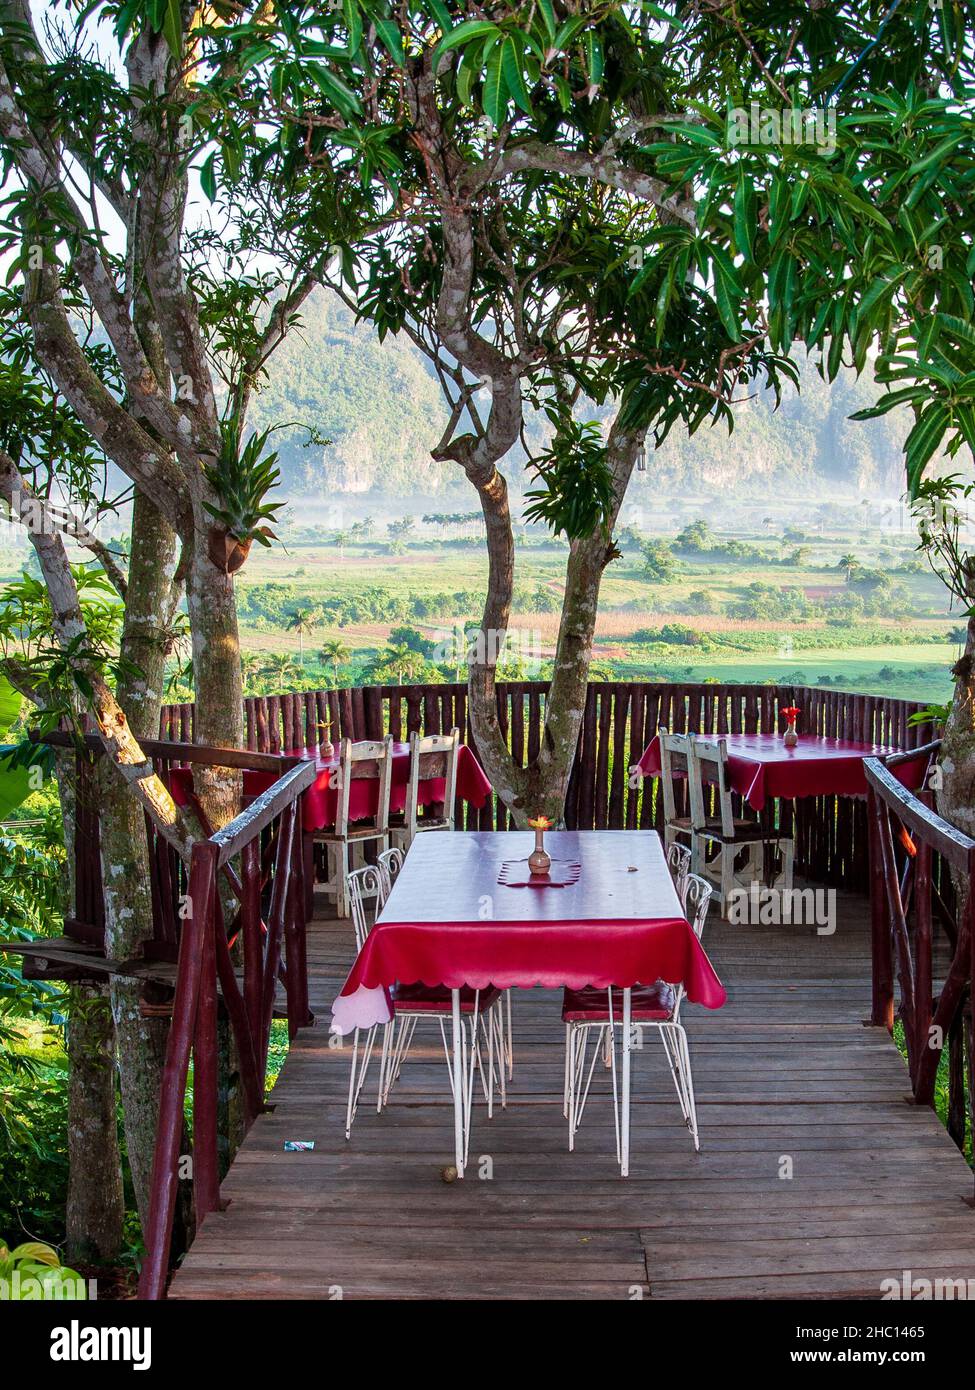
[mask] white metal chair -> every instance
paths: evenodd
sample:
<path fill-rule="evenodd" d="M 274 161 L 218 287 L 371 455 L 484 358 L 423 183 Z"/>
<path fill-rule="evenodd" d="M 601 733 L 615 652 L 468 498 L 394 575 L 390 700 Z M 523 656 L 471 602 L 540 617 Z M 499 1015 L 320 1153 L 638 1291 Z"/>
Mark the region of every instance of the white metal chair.
<path fill-rule="evenodd" d="M 392 844 L 406 853 L 417 833 L 432 831 L 453 831 L 460 738 L 459 730 L 455 727 L 450 733 L 421 736 L 414 731 L 410 736 L 410 759 L 405 802 L 402 823 L 392 825 L 391 834 Z M 445 789 L 443 806 L 440 814 L 421 814 L 419 796 L 421 780 L 444 779 Z"/>
<path fill-rule="evenodd" d="M 693 735 L 689 740 L 689 788 L 692 829 L 692 872 L 705 878 L 715 888 L 722 917 L 726 917 L 732 896 L 737 891 L 747 891 L 751 883 L 763 880 L 766 845 L 777 847 L 781 856 L 781 871 L 770 886 L 791 890 L 793 883 L 794 840 L 790 837 L 778 837 L 774 830 L 756 821 L 735 817 L 727 774 L 727 741 L 723 738 L 709 739 Z M 706 786 L 715 787 L 717 815 L 709 816 L 706 803 Z"/>
<path fill-rule="evenodd" d="M 381 853 L 377 860 L 383 880 L 383 891 L 378 904 L 380 908 L 385 905 L 393 884 L 405 860 L 405 852 L 396 846 Z M 503 1055 L 509 1081 L 513 1076 L 513 1051 L 511 990 L 506 990 L 499 1010 L 501 1014 Z"/>
<path fill-rule="evenodd" d="M 335 826 L 314 832 L 314 840 L 326 846 L 327 877 L 322 886 L 326 894 L 334 898 L 338 918 L 349 917 L 348 882 L 351 856 L 355 865 L 362 862 L 364 845 L 374 841 L 382 851 L 389 846 L 389 809 L 392 778 L 392 739 L 388 735 L 383 741 L 354 742 L 346 738 L 341 741 L 339 766 L 330 783 L 338 792 Z M 349 818 L 352 783 L 361 779 L 375 779 L 378 783 L 376 813 L 363 820 L 351 822 Z"/>
<path fill-rule="evenodd" d="M 563 1112 L 568 1122 L 568 1147 L 571 1152 L 588 1098 L 596 1063 L 602 1053 L 611 1068 L 617 1158 L 622 1167 L 621 1131 L 616 1066 L 615 1029 L 622 1027 L 622 990 L 616 987 L 606 990 L 589 986 L 581 990 L 564 990 L 562 1015 L 566 1028 L 566 1044 Z M 655 1027 L 659 1032 L 683 1117 L 691 1135 L 696 1152 L 700 1147 L 690 1059 L 685 1030 L 679 1020 L 685 988 L 658 981 L 655 985 L 634 987 L 631 993 L 631 1028 L 636 1034 Z M 699 940 L 702 936 L 713 887 L 697 875 L 689 873 L 685 887 L 685 914 Z M 596 1032 L 595 1045 L 586 1070 L 589 1033 Z"/>
<path fill-rule="evenodd" d="M 366 866 L 348 874 L 347 882 L 349 898 L 357 954 L 363 947 L 369 930 L 366 902 L 369 897 L 375 898 L 377 913 L 384 900 L 384 882 L 381 868 L 374 866 Z M 377 1025 L 373 1025 L 366 1033 L 361 1061 L 359 1061 L 359 1028 L 354 1029 L 346 1122 L 346 1140 L 350 1138 L 353 1123 L 374 1047 Z"/>
<path fill-rule="evenodd" d="M 675 841 L 667 848 L 667 861 L 678 895 L 683 906 L 687 887 L 687 881 L 691 866 L 691 849 Z"/>
<path fill-rule="evenodd" d="M 380 853 L 377 857 L 383 888 L 379 906 L 384 906 L 396 878 L 403 864 L 405 856 L 403 851 L 397 847 L 393 847 Z"/>
<path fill-rule="evenodd" d="M 349 1139 L 380 1026 L 383 1030 L 377 1098 L 377 1112 L 387 1103 L 391 1085 L 399 1074 L 419 1020 L 434 1018 L 438 1021 L 453 1096 L 453 1067 L 446 1029 L 452 1010 L 451 991 L 443 986 L 397 985 L 389 993 L 394 1016 L 388 1023 L 367 1029 L 360 1056 L 360 1029 L 353 1031 L 345 1139 Z M 493 1115 L 494 1088 L 497 1079 L 503 1108 L 506 1104 L 504 1056 L 503 996 L 498 990 L 461 990 L 462 1034 L 462 1061 L 465 1159 L 469 1144 L 475 1068 L 480 1077 L 490 1119 Z M 381 866 L 367 866 L 349 873 L 347 883 L 357 950 L 361 950 L 368 934 L 367 898 L 375 898 L 377 912 L 387 895 Z"/>

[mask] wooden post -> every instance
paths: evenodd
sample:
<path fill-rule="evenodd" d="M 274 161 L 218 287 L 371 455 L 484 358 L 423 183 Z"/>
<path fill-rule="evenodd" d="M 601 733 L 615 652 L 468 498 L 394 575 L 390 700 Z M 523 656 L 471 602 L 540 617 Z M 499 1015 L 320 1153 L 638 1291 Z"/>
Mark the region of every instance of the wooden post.
<path fill-rule="evenodd" d="M 218 1078 L 216 952 L 215 947 L 216 912 L 207 912 L 204 925 L 199 990 L 193 1044 L 193 1192 L 196 1223 L 199 1228 L 208 1213 L 220 1206 L 218 1155 Z"/>
<path fill-rule="evenodd" d="M 892 1033 L 894 1017 L 893 964 L 884 875 L 884 868 L 879 839 L 879 802 L 872 788 L 868 792 L 870 903 L 872 971 L 872 1002 L 870 1023 L 874 1026 L 882 1026 Z"/>
<path fill-rule="evenodd" d="M 207 922 L 212 917 L 217 867 L 217 848 L 205 840 L 194 845 L 191 856 L 189 895 L 191 914 L 183 922 L 178 959 L 173 1018 L 167 1045 L 162 1079 L 159 1115 L 151 1179 L 150 1207 L 145 1236 L 147 1252 L 139 1283 L 139 1299 L 156 1300 L 164 1296 L 178 1177 L 179 1150 L 183 1129 L 183 1106 L 191 1048 L 196 1022 Z"/>

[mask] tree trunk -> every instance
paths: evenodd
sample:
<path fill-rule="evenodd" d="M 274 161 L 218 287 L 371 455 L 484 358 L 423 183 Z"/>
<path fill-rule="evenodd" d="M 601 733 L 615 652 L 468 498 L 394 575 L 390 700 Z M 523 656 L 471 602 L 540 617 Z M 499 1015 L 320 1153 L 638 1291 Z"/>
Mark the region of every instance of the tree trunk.
<path fill-rule="evenodd" d="M 66 1209 L 66 1252 L 69 1263 L 110 1264 L 118 1258 L 123 1235 L 124 1203 L 116 1108 L 113 1017 L 105 990 L 78 986 L 70 991 L 67 1044 L 70 1072 L 68 1095 L 68 1134 L 69 1176 Z"/>
<path fill-rule="evenodd" d="M 176 547 L 175 534 L 145 497 L 137 493 L 133 509 L 132 548 L 121 651 L 125 663 L 117 690 L 136 738 L 157 737 L 169 629 L 175 606 L 174 578 Z M 132 958 L 153 933 L 150 869 L 144 810 L 105 758 L 99 766 L 102 872 L 106 925 L 106 955 L 116 959 Z M 138 982 L 115 975 L 111 987 L 128 1157 L 140 1220 L 147 1217 L 158 1102 L 167 1028 L 163 1021 L 143 1018 L 140 1007 L 142 989 Z"/>
<path fill-rule="evenodd" d="M 105 989 L 76 986 L 69 993 L 66 1045 L 69 1064 L 67 1149 L 69 1170 L 66 1209 L 66 1252 L 69 1263 L 108 1264 L 118 1259 L 123 1237 L 124 1199 L 116 1104 L 113 1020 Z M 73 915 L 75 896 L 75 838 L 77 793 L 73 753 L 58 749 L 54 756 L 66 850 L 61 886 L 62 911 L 65 917 Z"/>
<path fill-rule="evenodd" d="M 197 515 L 187 593 L 192 642 L 195 699 L 194 742 L 218 747 L 243 748 L 243 699 L 238 628 L 233 575 L 220 570 L 210 557 L 210 520 L 200 506 Z M 220 828 L 236 815 L 240 805 L 241 773 L 226 769 L 197 766 L 193 783 L 212 828 Z"/>
<path fill-rule="evenodd" d="M 566 795 L 584 713 L 601 581 L 606 566 L 618 553 L 610 537 L 646 432 L 623 434 L 613 424 L 607 447 L 607 461 L 613 477 L 613 503 L 606 524 L 585 537 L 571 541 L 552 681 L 546 705 L 546 716 L 537 758 L 523 770 L 514 764 L 497 716 L 496 667 L 501 635 L 507 631 L 513 597 L 515 553 L 506 485 L 499 473 L 479 490 L 486 524 L 489 565 L 488 589 L 479 641 L 481 646 L 470 665 L 469 694 L 471 728 L 489 780 L 518 827 L 526 826 L 528 818 L 543 814 L 557 824 L 563 819 Z"/>

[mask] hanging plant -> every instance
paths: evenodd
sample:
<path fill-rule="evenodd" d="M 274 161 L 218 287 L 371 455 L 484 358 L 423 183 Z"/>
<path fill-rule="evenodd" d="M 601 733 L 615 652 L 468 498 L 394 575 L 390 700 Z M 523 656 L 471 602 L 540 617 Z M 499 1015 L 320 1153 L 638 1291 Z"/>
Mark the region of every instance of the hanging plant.
<path fill-rule="evenodd" d="M 268 439 L 275 426 L 252 434 L 242 448 L 238 446 L 238 432 L 235 420 L 223 424 L 221 450 L 215 464 L 204 467 L 204 475 L 218 497 L 217 505 L 205 502 L 204 506 L 217 523 L 210 532 L 209 551 L 213 564 L 224 573 L 233 573 L 244 564 L 254 540 L 268 547 L 276 536 L 270 526 L 283 502 L 266 502 L 268 493 L 279 485 L 280 473 L 277 467 L 278 452 L 265 453 Z"/>

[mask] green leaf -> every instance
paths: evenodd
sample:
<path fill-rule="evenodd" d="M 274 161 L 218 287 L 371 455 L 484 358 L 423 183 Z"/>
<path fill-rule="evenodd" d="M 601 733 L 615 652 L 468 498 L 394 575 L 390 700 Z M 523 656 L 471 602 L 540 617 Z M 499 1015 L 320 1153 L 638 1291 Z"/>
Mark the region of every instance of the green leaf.
<path fill-rule="evenodd" d="M 202 189 L 209 201 L 214 202 L 217 195 L 215 164 L 216 152 L 212 152 L 204 162 L 200 170 L 200 181 Z"/>
<path fill-rule="evenodd" d="M 522 67 L 522 56 L 513 37 L 509 35 L 504 40 L 501 46 L 501 59 L 505 82 L 508 90 L 518 106 L 527 114 L 531 114 L 530 94 L 524 79 Z"/>
<path fill-rule="evenodd" d="M 400 67 L 405 66 L 405 58 L 400 31 L 397 25 L 391 20 L 374 16 L 372 22 L 376 29 L 377 35 L 389 54 Z"/>
<path fill-rule="evenodd" d="M 935 401 L 924 410 L 908 436 L 905 447 L 909 491 L 912 497 L 916 495 L 927 464 L 941 443 L 950 422 L 951 414 L 949 407 L 943 401 Z"/>
<path fill-rule="evenodd" d="M 492 33 L 497 34 L 501 32 L 496 24 L 483 20 L 466 20 L 443 36 L 434 51 L 433 62 L 433 71 L 437 73 L 441 60 L 446 53 L 475 39 Z"/>
<path fill-rule="evenodd" d="M 587 54 L 590 84 L 597 87 L 602 79 L 604 67 L 602 43 L 596 30 L 591 28 L 587 31 L 586 38 Z"/>
<path fill-rule="evenodd" d="M 735 235 L 738 250 L 750 261 L 753 257 L 753 239 L 756 220 L 755 211 L 756 202 L 753 182 L 745 176 L 744 169 L 740 167 L 735 191 L 733 209 L 733 219 Z"/>
<path fill-rule="evenodd" d="M 556 20 L 552 0 L 538 0 L 538 7 L 543 19 L 546 31 L 550 41 L 554 43 L 556 37 L 557 29 Z"/>
<path fill-rule="evenodd" d="M 179 60 L 182 54 L 182 22 L 180 0 L 166 0 L 166 5 L 163 17 L 162 30 L 167 44 L 174 59 Z"/>
<path fill-rule="evenodd" d="M 343 0 L 343 12 L 349 32 L 349 53 L 354 57 L 358 52 L 361 45 L 363 30 L 362 16 L 359 11 L 358 0 Z"/>
<path fill-rule="evenodd" d="M 0 675 L 0 738 L 5 738 L 21 709 L 23 698 L 4 676 Z"/>
<path fill-rule="evenodd" d="M 492 49 L 488 60 L 483 92 L 482 103 L 485 112 L 496 128 L 501 126 L 507 107 L 507 100 L 502 67 L 502 56 L 503 44 L 499 43 Z"/>
<path fill-rule="evenodd" d="M 588 21 L 586 15 L 572 17 L 563 24 L 555 38 L 553 47 L 560 51 L 564 50 L 567 46 L 586 25 Z"/>
<path fill-rule="evenodd" d="M 13 812 L 31 793 L 30 769 L 23 765 L 12 766 L 11 749 L 0 747 L 0 821 L 7 820 Z"/>
<path fill-rule="evenodd" d="M 711 248 L 711 259 L 715 274 L 715 300 L 722 323 L 731 338 L 737 341 L 741 339 L 741 323 L 738 307 L 744 292 L 737 272 L 731 259 L 723 248 L 715 246 Z"/>
<path fill-rule="evenodd" d="M 884 396 L 877 405 L 851 414 L 848 418 L 855 421 L 863 421 L 881 417 L 902 404 L 921 401 L 927 399 L 928 394 L 924 387 L 916 386 L 889 393 Z"/>

